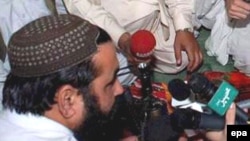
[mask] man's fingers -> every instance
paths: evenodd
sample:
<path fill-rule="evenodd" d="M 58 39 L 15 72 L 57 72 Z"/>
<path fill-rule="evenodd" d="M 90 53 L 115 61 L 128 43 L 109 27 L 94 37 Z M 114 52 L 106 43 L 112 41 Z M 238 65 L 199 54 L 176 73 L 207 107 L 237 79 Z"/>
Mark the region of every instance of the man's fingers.
<path fill-rule="evenodd" d="M 250 11 L 250 4 L 246 2 L 243 0 L 237 0 L 236 2 L 235 0 L 235 5 L 244 9 L 248 11 Z"/>
<path fill-rule="evenodd" d="M 177 66 L 181 65 L 182 61 L 182 56 L 181 51 L 182 53 L 180 45 L 176 45 L 175 48 L 175 55 Z"/>
<path fill-rule="evenodd" d="M 201 63 L 203 58 L 203 56 L 201 52 L 197 52 L 193 54 L 189 53 L 191 54 L 188 54 L 189 60 L 189 64 L 187 68 L 187 70 L 191 72 L 195 70 Z"/>
<path fill-rule="evenodd" d="M 232 1 L 229 1 L 227 4 L 228 15 L 232 18 L 237 19 L 246 19 L 247 17 L 250 13 L 250 4 L 247 3 L 242 0 L 236 0 Z"/>
<path fill-rule="evenodd" d="M 238 19 L 246 19 L 248 14 L 250 13 L 243 12 L 233 11 L 229 11 L 229 15 L 231 18 Z"/>
<path fill-rule="evenodd" d="M 199 52 L 200 61 L 200 65 L 203 61 L 203 56 L 202 52 Z"/>
<path fill-rule="evenodd" d="M 228 110 L 226 114 L 226 124 L 229 125 L 233 125 L 235 122 L 236 106 L 234 102 Z"/>
<path fill-rule="evenodd" d="M 187 70 L 191 72 L 192 70 L 193 72 L 194 67 L 195 69 L 196 59 L 196 55 L 192 53 L 186 52 L 188 53 L 189 63 L 187 67 Z"/>

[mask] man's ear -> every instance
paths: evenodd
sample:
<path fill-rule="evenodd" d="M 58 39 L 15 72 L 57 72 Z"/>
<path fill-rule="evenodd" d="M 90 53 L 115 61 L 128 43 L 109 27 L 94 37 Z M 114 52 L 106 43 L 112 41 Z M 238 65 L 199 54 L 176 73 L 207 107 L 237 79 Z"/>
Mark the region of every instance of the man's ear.
<path fill-rule="evenodd" d="M 58 106 L 59 111 L 62 115 L 63 117 L 68 118 L 72 117 L 75 114 L 77 109 L 73 108 L 75 107 L 74 105 L 76 101 L 78 94 L 78 90 L 70 85 L 65 85 L 58 89 L 56 96 L 56 99 Z"/>

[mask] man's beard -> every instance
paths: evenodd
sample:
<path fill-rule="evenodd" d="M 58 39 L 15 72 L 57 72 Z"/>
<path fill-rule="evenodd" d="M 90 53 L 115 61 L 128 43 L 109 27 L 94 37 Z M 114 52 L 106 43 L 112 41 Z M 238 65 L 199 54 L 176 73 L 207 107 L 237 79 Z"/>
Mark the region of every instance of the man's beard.
<path fill-rule="evenodd" d="M 114 127 L 113 117 L 115 114 L 116 104 L 114 104 L 110 112 L 108 113 L 106 113 L 102 112 L 100 107 L 95 96 L 91 95 L 86 96 L 86 94 L 84 97 L 85 109 L 87 109 L 87 113 L 88 114 L 84 115 L 84 120 L 79 128 L 75 130 L 76 137 L 77 137 L 79 141 L 83 140 L 86 141 L 94 141 L 107 140 L 111 141 L 115 139 L 112 138 L 117 138 L 116 135 L 113 134 L 117 127 Z"/>

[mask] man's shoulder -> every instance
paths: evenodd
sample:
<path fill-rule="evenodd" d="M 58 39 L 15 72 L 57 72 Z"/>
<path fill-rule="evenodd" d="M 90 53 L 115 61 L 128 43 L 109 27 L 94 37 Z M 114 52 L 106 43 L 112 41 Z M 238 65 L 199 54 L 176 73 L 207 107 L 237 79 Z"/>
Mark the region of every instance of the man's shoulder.
<path fill-rule="evenodd" d="M 16 141 L 14 140 L 23 141 L 33 140 L 36 141 L 76 141 L 72 133 L 69 129 L 58 123 L 50 119 L 43 116 L 35 115 L 28 113 L 30 114 L 19 114 L 14 111 L 4 110 L 0 113 L 0 129 L 1 141 Z"/>

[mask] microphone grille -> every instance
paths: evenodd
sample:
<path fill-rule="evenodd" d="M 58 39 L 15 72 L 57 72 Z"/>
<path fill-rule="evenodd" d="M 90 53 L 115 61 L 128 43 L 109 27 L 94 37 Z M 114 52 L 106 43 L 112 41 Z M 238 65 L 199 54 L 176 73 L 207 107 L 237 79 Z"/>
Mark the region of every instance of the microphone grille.
<path fill-rule="evenodd" d="M 150 57 L 153 53 L 156 43 L 155 37 L 154 36 L 150 31 L 146 30 L 137 30 L 131 37 L 131 47 L 130 49 L 132 54 L 136 57 L 140 59 L 146 59 Z"/>
<path fill-rule="evenodd" d="M 194 93 L 201 93 L 209 82 L 209 80 L 201 74 L 198 73 L 196 74 L 191 75 L 190 79 L 189 79 L 188 83 Z"/>

